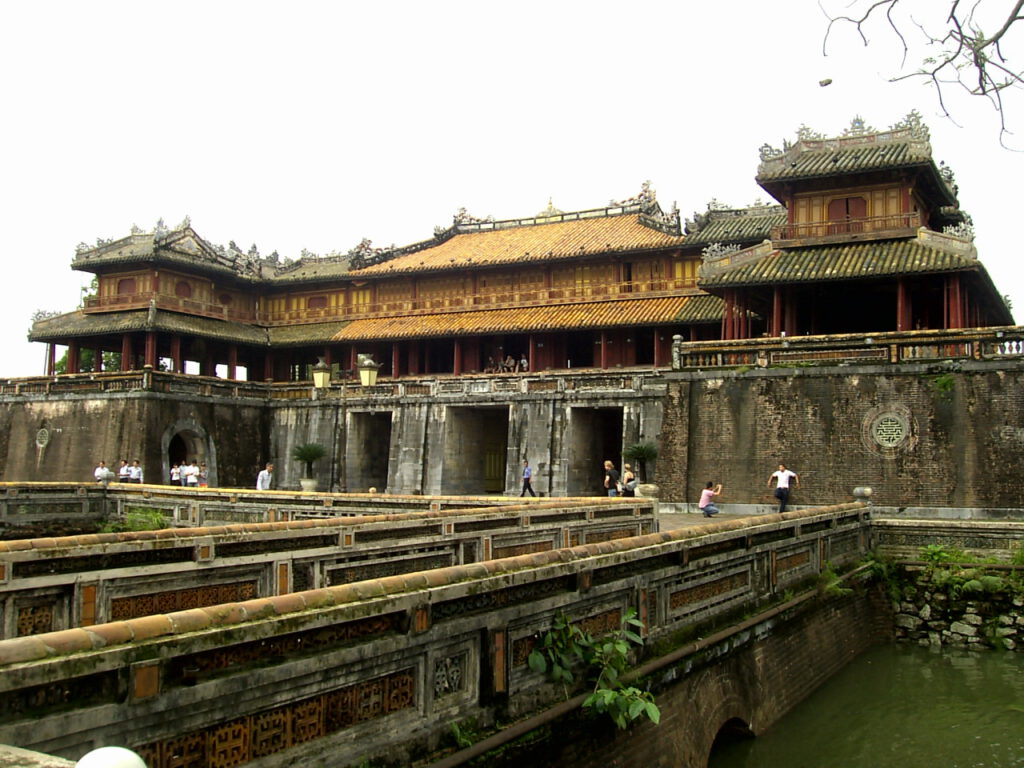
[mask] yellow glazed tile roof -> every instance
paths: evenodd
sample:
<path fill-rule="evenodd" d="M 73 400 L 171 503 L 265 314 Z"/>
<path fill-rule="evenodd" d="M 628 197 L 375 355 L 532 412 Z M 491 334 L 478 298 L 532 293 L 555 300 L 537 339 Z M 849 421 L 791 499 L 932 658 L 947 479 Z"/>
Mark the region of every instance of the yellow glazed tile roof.
<path fill-rule="evenodd" d="M 362 319 L 354 321 L 332 337 L 333 342 L 471 335 L 485 333 L 500 333 L 631 326 L 713 321 L 721 316 L 721 299 L 700 295 L 602 301 L 548 306 L 527 307 Z"/>
<path fill-rule="evenodd" d="M 684 237 L 664 233 L 640 223 L 638 215 L 624 215 L 513 227 L 459 234 L 438 245 L 411 253 L 349 273 L 352 277 L 363 275 L 382 275 L 455 269 L 462 270 L 471 267 L 556 260 L 610 253 L 679 247 L 684 243 Z"/>

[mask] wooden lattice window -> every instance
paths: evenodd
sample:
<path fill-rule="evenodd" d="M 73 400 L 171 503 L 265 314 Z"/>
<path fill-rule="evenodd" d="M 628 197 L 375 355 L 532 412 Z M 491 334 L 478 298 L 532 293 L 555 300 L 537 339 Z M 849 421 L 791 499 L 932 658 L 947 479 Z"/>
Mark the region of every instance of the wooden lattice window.
<path fill-rule="evenodd" d="M 178 298 L 189 299 L 192 295 L 192 287 L 190 283 L 183 280 L 178 280 L 175 285 L 175 294 Z"/>

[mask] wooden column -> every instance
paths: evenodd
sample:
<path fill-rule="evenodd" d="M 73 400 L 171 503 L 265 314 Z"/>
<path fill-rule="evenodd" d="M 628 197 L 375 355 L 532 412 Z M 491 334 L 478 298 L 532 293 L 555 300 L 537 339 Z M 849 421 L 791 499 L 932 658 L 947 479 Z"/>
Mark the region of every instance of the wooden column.
<path fill-rule="evenodd" d="M 400 354 L 400 347 L 399 342 L 393 342 L 392 347 L 392 352 L 391 356 L 392 360 L 392 377 L 396 379 L 400 376 L 400 363 L 401 359 Z"/>
<path fill-rule="evenodd" d="M 172 372 L 177 373 L 183 373 L 184 369 L 184 365 L 181 356 L 181 336 L 175 333 L 170 340 L 170 354 L 172 362 Z"/>
<path fill-rule="evenodd" d="M 93 372 L 99 372 L 103 370 L 103 351 L 100 347 L 94 348 L 94 355 Z"/>
<path fill-rule="evenodd" d="M 132 358 L 133 354 L 132 349 L 132 340 L 130 334 L 122 334 L 121 353 L 121 361 L 120 370 L 123 372 L 132 370 Z"/>
<path fill-rule="evenodd" d="M 660 364 L 660 346 L 661 330 L 655 326 L 653 333 L 653 367 L 658 367 Z"/>
<path fill-rule="evenodd" d="M 463 355 L 462 338 L 456 338 L 453 345 L 454 349 L 453 354 L 453 371 L 456 376 L 462 373 Z"/>
<path fill-rule="evenodd" d="M 237 352 L 237 345 L 233 343 L 228 346 L 227 378 L 233 380 L 237 378 L 236 372 L 238 359 Z"/>
<path fill-rule="evenodd" d="M 45 375 L 51 376 L 55 374 L 56 354 L 55 344 L 49 342 L 47 345 L 45 369 Z"/>
<path fill-rule="evenodd" d="M 536 350 L 536 342 L 534 334 L 529 334 L 528 339 L 528 359 L 529 371 L 533 372 L 537 370 L 537 363 L 538 365 Z"/>
<path fill-rule="evenodd" d="M 783 319 L 783 302 L 782 298 L 783 294 L 781 287 L 775 286 L 773 289 L 773 299 L 771 325 L 769 331 L 769 335 L 777 337 L 781 335 Z"/>
<path fill-rule="evenodd" d="M 354 344 L 350 347 L 349 364 L 349 368 L 352 372 L 352 375 L 358 378 L 357 363 L 358 362 L 356 345 Z"/>
<path fill-rule="evenodd" d="M 157 340 L 156 333 L 152 331 L 147 331 L 145 338 L 144 357 L 144 364 L 149 366 L 155 370 L 157 363 Z"/>
<path fill-rule="evenodd" d="M 608 367 L 607 354 L 607 332 L 603 329 L 600 334 L 600 348 L 599 352 L 600 362 L 600 368 L 605 369 Z"/>
<path fill-rule="evenodd" d="M 264 355 L 263 379 L 272 381 L 274 378 L 274 354 L 268 350 Z"/>
<path fill-rule="evenodd" d="M 899 277 L 897 283 L 897 306 L 896 310 L 897 318 L 897 331 L 905 331 L 912 330 L 912 314 L 911 299 L 908 286 L 904 277 Z"/>
<path fill-rule="evenodd" d="M 80 367 L 80 345 L 78 339 L 74 339 L 69 341 L 67 353 L 67 358 L 66 373 L 72 373 L 76 374 L 81 372 Z"/>
<path fill-rule="evenodd" d="M 950 329 L 958 329 L 964 327 L 963 300 L 961 278 L 959 274 L 948 275 L 946 282 L 946 306 L 945 313 L 946 319 L 945 328 Z"/>

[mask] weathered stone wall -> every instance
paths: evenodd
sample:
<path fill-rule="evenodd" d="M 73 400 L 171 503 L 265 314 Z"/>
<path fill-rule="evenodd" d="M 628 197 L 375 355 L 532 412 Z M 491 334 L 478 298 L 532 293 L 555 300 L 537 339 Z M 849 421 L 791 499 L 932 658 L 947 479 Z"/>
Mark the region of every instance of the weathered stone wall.
<path fill-rule="evenodd" d="M 924 567 L 903 566 L 900 570 L 900 598 L 896 607 L 896 639 L 928 646 L 963 648 L 990 648 L 1024 651 L 1024 590 L 1020 571 L 973 569 L 955 567 L 930 569 Z"/>
<path fill-rule="evenodd" d="M 205 448 L 204 459 L 211 469 L 211 485 L 246 487 L 252 485 L 266 449 L 267 420 L 264 407 L 235 399 L 193 396 L 170 396 L 143 392 L 85 396 L 9 397 L 0 398 L 0 479 L 9 480 L 82 481 L 91 479 L 96 462 L 103 459 L 115 472 L 120 458 L 141 460 L 147 482 L 166 482 L 169 468 L 166 458 L 167 445 L 175 433 L 188 432 Z M 46 430 L 45 446 L 40 446 L 40 430 Z"/>
<path fill-rule="evenodd" d="M 983 507 L 1021 507 L 1020 468 L 1024 463 L 1024 364 L 1020 361 L 966 361 L 953 366 L 899 365 L 677 373 L 670 375 L 658 476 L 664 502 L 695 502 L 706 480 L 724 483 L 723 503 L 771 503 L 767 480 L 781 461 L 800 474 L 802 483 L 790 500 L 796 504 L 814 504 L 845 497 L 854 486 L 871 486 L 875 503 L 890 506 Z"/>

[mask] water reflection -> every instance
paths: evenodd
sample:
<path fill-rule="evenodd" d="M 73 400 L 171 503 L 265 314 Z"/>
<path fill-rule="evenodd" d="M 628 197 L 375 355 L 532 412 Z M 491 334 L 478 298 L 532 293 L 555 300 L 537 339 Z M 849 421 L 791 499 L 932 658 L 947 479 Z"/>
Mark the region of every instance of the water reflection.
<path fill-rule="evenodd" d="M 882 646 L 863 654 L 766 733 L 752 740 L 715 747 L 708 768 L 819 768 L 826 766 L 885 768 L 1003 768 L 1024 767 L 1024 654 L 1005 652 L 939 652 L 913 646 Z"/>

